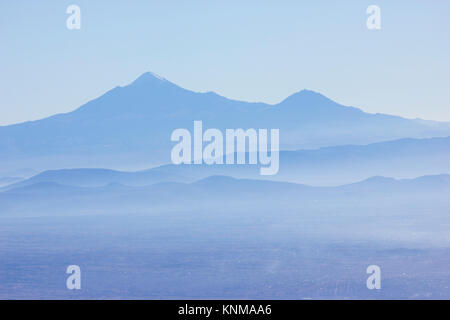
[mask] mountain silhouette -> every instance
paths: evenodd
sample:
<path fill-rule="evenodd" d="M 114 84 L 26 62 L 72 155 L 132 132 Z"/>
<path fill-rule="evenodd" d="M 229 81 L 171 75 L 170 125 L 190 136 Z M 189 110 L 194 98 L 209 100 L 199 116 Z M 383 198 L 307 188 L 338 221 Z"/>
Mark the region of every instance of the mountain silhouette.
<path fill-rule="evenodd" d="M 69 113 L 55 115 L 45 119 L 0 127 L 0 162 L 3 172 L 21 167 L 32 167 L 38 170 L 69 167 L 147 167 L 170 162 L 170 151 L 173 145 L 170 139 L 171 132 L 178 127 L 192 130 L 193 120 L 202 120 L 205 128 L 276 128 L 280 129 L 280 148 L 288 150 L 347 144 L 362 144 L 407 137 L 426 137 L 450 135 L 450 124 L 430 121 L 405 119 L 400 117 L 380 114 L 368 114 L 356 108 L 343 106 L 316 92 L 304 90 L 294 94 L 278 104 L 250 103 L 228 99 L 212 92 L 201 93 L 190 91 L 152 73 L 145 73 L 129 85 L 115 88 Z"/>

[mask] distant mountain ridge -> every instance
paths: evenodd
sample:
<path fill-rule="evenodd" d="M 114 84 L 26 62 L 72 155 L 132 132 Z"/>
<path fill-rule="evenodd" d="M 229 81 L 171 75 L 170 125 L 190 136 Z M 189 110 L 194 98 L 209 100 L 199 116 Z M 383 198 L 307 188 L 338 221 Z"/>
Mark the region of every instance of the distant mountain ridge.
<path fill-rule="evenodd" d="M 177 128 L 192 129 L 193 120 L 202 120 L 205 128 L 280 128 L 280 148 L 290 150 L 347 144 L 364 144 L 407 137 L 418 138 L 450 135 L 450 123 L 406 119 L 395 116 L 365 113 L 359 109 L 340 105 L 318 93 L 306 90 L 295 93 L 276 105 L 243 102 L 228 99 L 212 92 L 202 93 L 189 91 L 151 73 L 145 73 L 128 86 L 115 88 L 70 113 L 60 114 L 41 120 L 0 127 L 0 163 L 4 171 L 30 166 L 39 171 L 52 168 L 77 167 L 146 167 L 170 162 L 170 150 L 174 144 L 170 141 L 170 133 Z"/>
<path fill-rule="evenodd" d="M 450 174 L 450 137 L 437 138 L 415 139 L 409 138 L 363 145 L 348 145 L 307 150 L 287 151 L 280 151 L 280 170 L 276 175 L 261 177 L 256 166 L 248 165 L 229 166 L 225 165 L 167 165 L 160 167 L 165 170 L 188 177 L 197 178 L 202 178 L 213 175 L 225 175 L 238 178 L 265 179 L 298 183 L 321 186 L 346 184 L 363 180 L 373 176 L 385 176 L 397 178 L 410 178 L 427 175 Z"/>
<path fill-rule="evenodd" d="M 61 185 L 83 187 L 100 187 L 112 184 L 121 184 L 129 186 L 144 186 L 162 182 L 188 182 L 193 180 L 178 174 L 169 172 L 159 168 L 134 172 L 125 172 L 107 169 L 85 168 L 73 169 L 51 170 L 45 171 L 30 178 L 4 187 L 3 190 L 33 185 L 39 183 L 52 183 Z"/>
<path fill-rule="evenodd" d="M 438 175 L 407 179 L 396 179 L 381 177 L 374 177 L 357 183 L 333 187 L 317 187 L 292 183 L 213 176 L 190 183 L 163 182 L 150 185 L 129 187 L 118 184 L 111 184 L 100 187 L 87 187 L 69 186 L 54 182 L 38 182 L 28 185 L 23 185 L 0 192 L 0 214 L 34 214 L 39 215 L 51 212 L 60 212 L 78 214 L 103 212 L 109 214 L 116 211 L 127 210 L 140 211 L 149 213 L 190 208 L 194 210 L 200 208 L 216 211 L 221 209 L 247 212 L 252 215 L 257 215 L 259 211 L 268 209 L 280 211 L 314 209 L 332 207 L 336 210 L 340 207 L 358 208 L 362 205 L 372 208 L 375 203 L 377 208 L 383 205 L 384 200 L 390 206 L 394 205 L 410 206 L 414 203 L 428 206 L 432 203 L 440 208 L 449 208 L 450 175 Z M 347 216 L 344 210 L 343 216 Z"/>
<path fill-rule="evenodd" d="M 100 190 L 104 188 L 116 187 L 125 190 L 138 190 L 164 188 L 166 186 L 182 185 L 185 189 L 188 185 L 207 189 L 212 188 L 234 190 L 238 191 L 246 187 L 250 190 L 254 191 L 262 187 L 266 190 L 272 189 L 277 190 L 289 188 L 300 190 L 332 190 L 347 189 L 362 190 L 362 186 L 378 187 L 382 185 L 386 187 L 391 186 L 401 187 L 404 186 L 412 187 L 417 186 L 426 186 L 436 188 L 450 188 L 450 174 L 441 174 L 439 175 L 425 176 L 409 179 L 395 179 L 390 177 L 376 176 L 354 183 L 337 186 L 330 186 L 320 187 L 294 183 L 274 181 L 249 179 L 239 179 L 220 175 L 211 176 L 190 182 L 156 182 L 145 185 L 137 185 L 133 186 L 116 183 L 109 183 L 104 185 L 92 186 L 78 186 L 67 183 L 46 181 L 44 180 L 31 180 L 26 184 L 17 184 L 7 190 L 0 191 L 0 192 L 13 193 L 23 190 L 29 190 L 65 188 L 76 190 Z M 382 187 L 378 191 L 386 191 Z M 277 185 L 279 188 L 272 188 Z"/>
<path fill-rule="evenodd" d="M 7 186 L 2 189 L 33 184 L 39 182 L 52 182 L 69 185 L 91 187 L 102 186 L 112 183 L 117 183 L 132 186 L 141 186 L 161 182 L 189 182 L 217 175 L 239 178 L 272 180 L 320 186 L 342 185 L 360 181 L 375 176 L 386 176 L 396 178 L 409 178 L 428 175 L 450 174 L 450 137 L 444 138 L 414 139 L 402 139 L 365 145 L 353 145 L 321 148 L 312 150 L 280 151 L 280 170 L 278 174 L 273 176 L 260 176 L 258 166 L 254 165 L 176 165 L 170 164 L 139 171 L 128 172 L 107 169 L 89 168 L 51 170 L 45 171 L 30 178 Z"/>
<path fill-rule="evenodd" d="M 108 183 L 104 185 L 90 186 L 71 185 L 70 182 L 64 183 L 61 181 L 49 181 L 38 179 L 31 179 L 27 181 L 30 183 L 21 183 L 13 185 L 6 189 L 0 190 L 0 193 L 9 194 L 20 193 L 24 191 L 28 192 L 34 190 L 39 191 L 51 189 L 58 190 L 56 189 L 75 191 L 86 191 L 93 194 L 98 190 L 113 188 L 117 190 L 135 193 L 140 190 L 157 191 L 178 187 L 187 191 L 190 187 L 213 191 L 214 189 L 236 193 L 238 196 L 244 189 L 247 192 L 255 192 L 272 190 L 276 193 L 285 190 L 292 190 L 296 192 L 325 190 L 334 192 L 339 191 L 356 191 L 367 192 L 368 188 L 372 188 L 379 193 L 391 192 L 386 188 L 405 188 L 406 191 L 416 188 L 429 188 L 428 191 L 433 192 L 437 190 L 445 192 L 450 189 L 450 174 L 440 174 L 407 179 L 395 179 L 390 177 L 376 176 L 354 183 L 337 186 L 326 186 L 320 187 L 294 183 L 264 180 L 246 179 L 239 179 L 220 175 L 211 176 L 190 182 L 155 182 L 145 185 L 137 185 L 131 186 L 118 183 Z"/>

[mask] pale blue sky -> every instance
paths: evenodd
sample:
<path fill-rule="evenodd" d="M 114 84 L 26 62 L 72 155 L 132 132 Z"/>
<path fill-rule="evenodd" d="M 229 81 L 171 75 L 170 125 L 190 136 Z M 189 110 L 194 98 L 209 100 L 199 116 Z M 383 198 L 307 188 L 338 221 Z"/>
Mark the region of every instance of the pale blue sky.
<path fill-rule="evenodd" d="M 450 18 L 450 1 L 399 1 L 354 0 L 350 1 L 212 1 L 112 1 L 96 0 L 48 1 L 2 0 L 0 6 L 0 125 L 36 119 L 58 113 L 70 111 L 116 86 L 128 84 L 145 71 L 152 71 L 183 87 L 196 91 L 214 91 L 229 98 L 276 103 L 293 93 L 305 88 L 318 91 L 343 104 L 359 107 L 368 112 L 378 112 L 429 119 L 450 121 Z M 381 6 L 382 29 L 374 32 L 366 28 L 366 9 L 371 3 Z M 66 28 L 66 7 L 71 4 L 80 5 L 82 18 L 81 30 L 71 31 Z"/>

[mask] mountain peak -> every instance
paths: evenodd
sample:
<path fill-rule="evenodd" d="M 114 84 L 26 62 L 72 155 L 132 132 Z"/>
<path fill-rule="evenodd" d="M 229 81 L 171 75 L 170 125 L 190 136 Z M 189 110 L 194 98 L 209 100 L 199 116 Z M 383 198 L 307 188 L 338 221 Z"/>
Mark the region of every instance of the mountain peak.
<path fill-rule="evenodd" d="M 141 77 L 148 77 L 155 78 L 162 81 L 166 81 L 168 80 L 163 77 L 155 73 L 148 71 L 150 72 L 146 72 L 141 75 Z"/>
<path fill-rule="evenodd" d="M 296 103 L 300 102 L 307 103 L 331 103 L 336 104 L 336 103 L 320 93 L 310 90 L 304 89 L 302 90 L 297 92 L 291 95 L 281 102 L 283 104 Z"/>
<path fill-rule="evenodd" d="M 146 72 L 142 74 L 141 74 L 137 79 L 132 82 L 132 84 L 140 84 L 159 83 L 169 83 L 169 81 L 163 77 L 155 73 L 151 72 Z"/>

